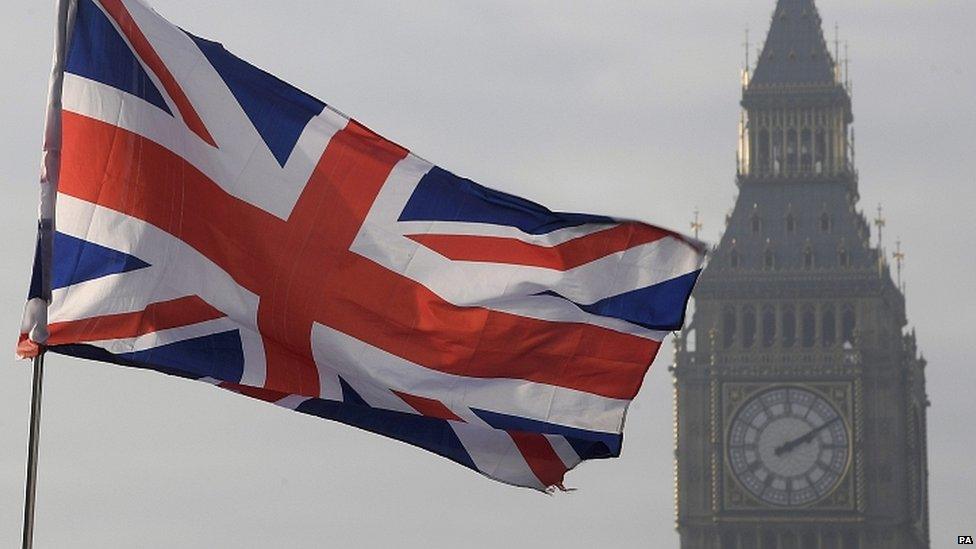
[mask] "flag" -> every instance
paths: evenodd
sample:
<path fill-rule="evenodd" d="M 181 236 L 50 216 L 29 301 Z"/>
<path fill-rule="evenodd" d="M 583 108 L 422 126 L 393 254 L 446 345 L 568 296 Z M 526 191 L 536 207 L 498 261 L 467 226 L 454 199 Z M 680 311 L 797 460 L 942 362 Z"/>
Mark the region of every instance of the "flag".
<path fill-rule="evenodd" d="M 554 212 L 532 202 L 479 185 L 421 159 L 312 96 L 232 55 L 220 44 L 189 33 L 163 19 L 141 0 L 71 0 L 52 84 L 37 251 L 28 304 L 18 349 L 23 357 L 46 350 L 199 380 L 257 399 L 368 430 L 429 450 L 495 479 L 541 490 L 561 485 L 565 473 L 584 460 L 619 456 L 625 412 L 666 334 L 682 327 L 686 304 L 701 267 L 703 248 L 697 241 L 654 226 L 597 215 Z"/>

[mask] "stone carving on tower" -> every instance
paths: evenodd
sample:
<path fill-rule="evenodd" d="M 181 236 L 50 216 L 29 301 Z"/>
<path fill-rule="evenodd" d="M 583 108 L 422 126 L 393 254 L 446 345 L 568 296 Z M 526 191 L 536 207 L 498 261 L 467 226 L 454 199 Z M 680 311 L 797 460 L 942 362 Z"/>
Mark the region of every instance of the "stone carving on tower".
<path fill-rule="evenodd" d="M 872 246 L 869 223 L 858 207 L 858 174 L 854 164 L 851 94 L 824 38 L 821 20 L 813 0 L 778 0 L 763 49 L 753 71 L 744 71 L 737 175 L 738 195 L 726 228 L 695 291 L 695 309 L 687 334 L 676 339 L 674 373 L 675 393 L 676 516 L 682 548 L 783 549 L 903 549 L 928 547 L 925 362 L 917 353 L 914 332 L 907 332 L 904 294 L 893 281 L 880 242 Z"/>

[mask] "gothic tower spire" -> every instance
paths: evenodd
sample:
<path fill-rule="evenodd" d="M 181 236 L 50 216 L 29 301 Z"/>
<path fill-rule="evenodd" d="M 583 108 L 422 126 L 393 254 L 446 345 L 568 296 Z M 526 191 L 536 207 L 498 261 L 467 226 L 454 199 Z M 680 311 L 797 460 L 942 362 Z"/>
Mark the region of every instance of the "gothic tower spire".
<path fill-rule="evenodd" d="M 752 86 L 811 85 L 831 86 L 837 83 L 836 61 L 831 56 L 821 28 L 821 19 L 813 0 L 778 0 L 767 37 L 752 79 Z"/>

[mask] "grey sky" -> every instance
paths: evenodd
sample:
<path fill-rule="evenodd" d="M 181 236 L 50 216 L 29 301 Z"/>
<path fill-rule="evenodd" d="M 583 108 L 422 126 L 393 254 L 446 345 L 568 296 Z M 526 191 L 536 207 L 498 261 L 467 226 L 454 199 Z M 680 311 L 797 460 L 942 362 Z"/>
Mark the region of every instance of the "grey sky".
<path fill-rule="evenodd" d="M 586 211 L 636 218 L 686 231 L 693 208 L 701 208 L 707 240 L 716 241 L 734 197 L 734 152 L 744 25 L 750 25 L 753 38 L 763 38 L 775 0 L 608 2 L 361 2 L 221 0 L 154 0 L 157 11 L 187 30 L 222 42 L 237 54 L 306 90 L 428 159 L 478 182 L 543 202 L 554 209 Z M 673 547 L 670 344 L 662 352 L 629 414 L 623 458 L 585 464 L 567 477 L 580 491 L 551 498 L 496 483 L 426 452 L 345 426 L 289 412 L 193 382 L 57 356 L 50 357 L 45 399 L 36 542 L 37 548 L 306 547 L 403 545 L 409 547 Z M 976 72 L 976 3 L 971 1 L 819 0 L 820 12 L 831 34 L 835 20 L 850 45 L 862 209 L 886 205 L 888 244 L 900 235 L 907 254 L 908 311 L 928 363 L 932 533 L 936 548 L 976 529 L 976 471 L 973 462 L 976 307 L 976 261 L 971 247 L 976 178 Z M 0 266 L 0 329 L 12 351 L 28 281 L 33 241 L 39 152 L 53 21 L 51 1 L 8 1 L 0 26 L 4 81 L 0 89 L 0 177 L 6 189 L 0 202 L 4 261 Z M 19 544 L 29 390 L 29 365 L 8 360 L 0 369 L 0 548 Z"/>

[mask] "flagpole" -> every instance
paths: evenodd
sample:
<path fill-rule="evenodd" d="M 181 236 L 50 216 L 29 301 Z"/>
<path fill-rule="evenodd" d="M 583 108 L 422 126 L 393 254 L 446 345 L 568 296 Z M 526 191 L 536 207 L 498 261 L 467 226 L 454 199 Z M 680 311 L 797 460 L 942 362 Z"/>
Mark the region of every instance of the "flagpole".
<path fill-rule="evenodd" d="M 33 360 L 33 376 L 30 421 L 26 487 L 23 530 L 23 549 L 31 549 L 33 544 L 34 517 L 37 476 L 37 467 L 39 444 L 43 373 L 44 367 L 44 354 L 42 350 Z"/>
<path fill-rule="evenodd" d="M 41 343 L 33 360 L 33 376 L 23 531 L 23 549 L 32 549 L 33 543 L 42 388 L 44 363 L 44 343 L 47 337 L 47 322 L 46 307 L 50 300 L 50 250 L 54 227 L 54 197 L 56 193 L 60 169 L 62 89 L 66 56 L 77 9 L 77 0 L 55 0 L 56 22 L 53 57 L 49 84 L 43 146 L 38 234 L 40 259 L 40 272 L 34 274 L 40 277 L 40 295 L 32 295 L 25 315 L 26 331 L 30 340 Z"/>

